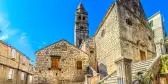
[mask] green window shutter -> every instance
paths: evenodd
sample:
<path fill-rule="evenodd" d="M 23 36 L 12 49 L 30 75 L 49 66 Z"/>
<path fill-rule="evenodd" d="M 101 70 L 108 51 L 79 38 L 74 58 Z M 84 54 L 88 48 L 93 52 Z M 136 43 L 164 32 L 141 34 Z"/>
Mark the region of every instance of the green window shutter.
<path fill-rule="evenodd" d="M 149 22 L 149 27 L 152 28 L 153 26 L 153 20 Z"/>

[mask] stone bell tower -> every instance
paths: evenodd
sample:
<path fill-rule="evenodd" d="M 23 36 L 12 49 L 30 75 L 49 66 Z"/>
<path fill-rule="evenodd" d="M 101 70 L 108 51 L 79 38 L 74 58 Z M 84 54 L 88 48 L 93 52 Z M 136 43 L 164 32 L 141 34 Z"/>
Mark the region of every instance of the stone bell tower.
<path fill-rule="evenodd" d="M 88 27 L 89 26 L 88 21 L 88 14 L 85 9 L 82 3 L 81 2 L 76 10 L 75 19 L 74 37 L 75 46 L 77 46 L 79 48 L 82 42 L 82 41 L 86 40 L 89 36 L 89 32 Z"/>

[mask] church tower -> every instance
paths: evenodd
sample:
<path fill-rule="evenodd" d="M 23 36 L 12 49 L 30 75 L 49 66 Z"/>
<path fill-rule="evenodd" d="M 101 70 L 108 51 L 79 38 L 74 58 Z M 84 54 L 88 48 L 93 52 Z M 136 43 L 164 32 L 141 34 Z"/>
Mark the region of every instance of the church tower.
<path fill-rule="evenodd" d="M 85 9 L 82 3 L 81 2 L 76 10 L 75 19 L 74 37 L 75 46 L 77 46 L 79 48 L 82 42 L 82 41 L 86 40 L 89 36 L 89 32 L 88 27 L 89 26 L 88 21 L 88 14 Z"/>

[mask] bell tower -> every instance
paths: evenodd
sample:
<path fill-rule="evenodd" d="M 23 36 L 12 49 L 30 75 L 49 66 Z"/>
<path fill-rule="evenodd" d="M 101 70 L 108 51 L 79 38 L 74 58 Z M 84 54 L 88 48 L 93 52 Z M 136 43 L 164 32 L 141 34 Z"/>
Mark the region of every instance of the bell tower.
<path fill-rule="evenodd" d="M 75 23 L 74 34 L 74 38 L 75 46 L 77 46 L 79 48 L 82 42 L 83 41 L 84 41 L 89 37 L 89 33 L 88 26 L 89 26 L 88 21 L 88 14 L 85 9 L 82 3 L 81 2 L 76 10 L 75 17 Z"/>

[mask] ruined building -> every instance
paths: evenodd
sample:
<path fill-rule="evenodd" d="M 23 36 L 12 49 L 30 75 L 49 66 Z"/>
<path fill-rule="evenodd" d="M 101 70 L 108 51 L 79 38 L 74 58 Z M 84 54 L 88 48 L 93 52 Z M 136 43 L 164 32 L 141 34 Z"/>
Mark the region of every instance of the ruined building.
<path fill-rule="evenodd" d="M 160 40 L 164 39 L 164 31 L 163 26 L 158 27 L 159 33 L 156 32 L 153 27 L 149 27 L 149 23 L 147 18 L 143 9 L 142 5 L 139 0 L 116 0 L 110 7 L 94 35 L 90 39 L 89 37 L 88 14 L 81 2 L 76 10 L 74 34 L 74 45 L 65 40 L 62 40 L 47 46 L 39 50 L 35 53 L 37 57 L 35 84 L 98 84 L 96 83 L 105 84 L 117 84 L 117 82 L 124 82 L 124 84 L 130 84 L 136 80 L 136 74 L 140 72 L 143 73 L 144 81 L 148 81 L 152 76 L 154 79 L 152 82 L 158 81 L 158 73 L 160 69 L 160 58 L 162 49 L 161 46 L 158 50 L 158 45 L 156 41 L 156 37 L 161 42 L 165 42 Z M 162 23 L 162 20 L 157 21 Z M 155 22 L 155 20 L 152 21 Z"/>

